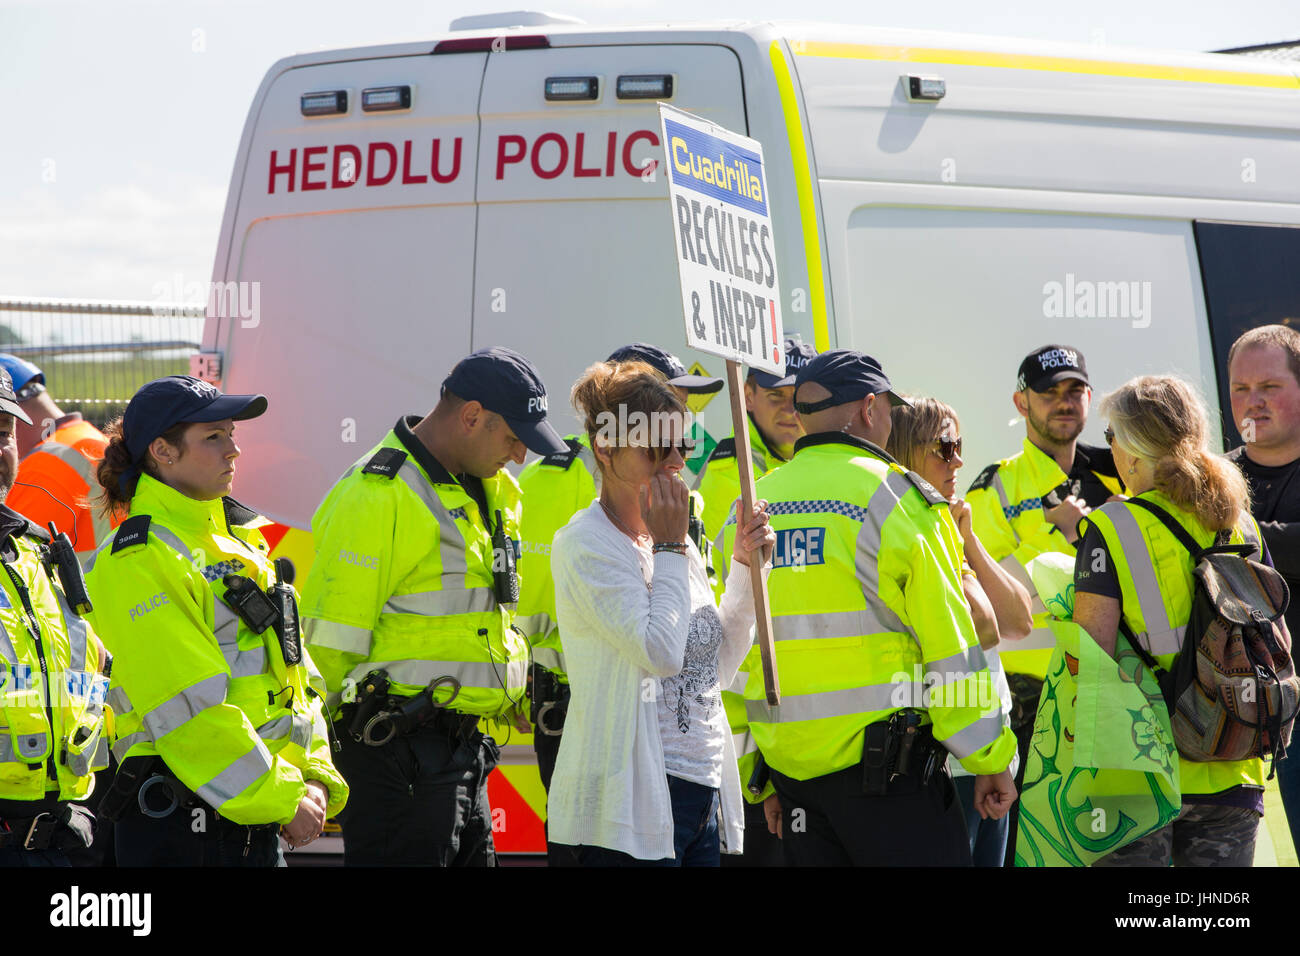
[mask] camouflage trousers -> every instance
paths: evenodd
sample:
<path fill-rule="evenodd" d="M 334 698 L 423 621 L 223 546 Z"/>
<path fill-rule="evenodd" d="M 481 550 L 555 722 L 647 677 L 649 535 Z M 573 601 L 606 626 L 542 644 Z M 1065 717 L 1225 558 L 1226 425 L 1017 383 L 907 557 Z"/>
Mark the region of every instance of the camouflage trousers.
<path fill-rule="evenodd" d="M 1253 810 L 1239 807 L 1202 804 L 1184 805 L 1178 817 L 1170 824 L 1096 861 L 1094 867 L 1167 867 L 1171 865 L 1179 867 L 1252 867 L 1260 814 Z"/>

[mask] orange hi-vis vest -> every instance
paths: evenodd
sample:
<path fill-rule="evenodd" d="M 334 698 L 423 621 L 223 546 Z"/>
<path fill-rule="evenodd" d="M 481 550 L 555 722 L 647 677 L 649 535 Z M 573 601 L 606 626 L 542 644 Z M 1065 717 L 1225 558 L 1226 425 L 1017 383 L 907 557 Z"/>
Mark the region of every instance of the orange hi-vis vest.
<path fill-rule="evenodd" d="M 68 534 L 75 550 L 83 555 L 94 551 L 120 519 L 110 521 L 95 514 L 88 500 L 100 491 L 95 471 L 108 443 L 107 438 L 92 424 L 84 420 L 78 412 L 59 420 L 62 424 L 50 437 L 34 448 L 21 460 L 13 489 L 5 503 L 44 529 L 52 521 L 57 530 Z"/>

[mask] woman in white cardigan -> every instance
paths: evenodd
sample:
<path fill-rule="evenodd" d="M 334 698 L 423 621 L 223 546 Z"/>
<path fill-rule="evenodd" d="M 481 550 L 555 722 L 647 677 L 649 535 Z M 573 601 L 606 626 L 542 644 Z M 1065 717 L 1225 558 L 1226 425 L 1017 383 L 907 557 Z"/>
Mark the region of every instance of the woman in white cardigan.
<path fill-rule="evenodd" d="M 754 611 L 748 567 L 751 552 L 761 548 L 766 561 L 774 539 L 762 501 L 739 537 L 721 608 L 715 605 L 702 558 L 688 536 L 688 491 L 681 478 L 687 410 L 661 377 L 643 363 L 605 364 L 591 367 L 573 388 L 572 402 L 584 419 L 601 475 L 601 496 L 555 535 L 551 556 L 557 608 L 572 696 L 549 798 L 548 827 L 552 862 L 563 865 L 719 865 L 719 849 L 740 853 L 743 830 L 740 782 L 720 690 L 731 683 L 752 642 Z"/>

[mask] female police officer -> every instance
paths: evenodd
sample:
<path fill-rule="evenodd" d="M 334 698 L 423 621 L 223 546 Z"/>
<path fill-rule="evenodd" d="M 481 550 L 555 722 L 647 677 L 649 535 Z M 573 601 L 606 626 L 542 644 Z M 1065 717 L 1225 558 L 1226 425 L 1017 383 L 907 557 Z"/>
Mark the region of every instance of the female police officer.
<path fill-rule="evenodd" d="M 266 521 L 229 497 L 239 450 L 233 439 L 234 423 L 261 415 L 268 405 L 263 395 L 222 395 L 215 387 L 188 376 L 172 376 L 147 383 L 132 398 L 121 421 L 109 426 L 110 443 L 98 471 L 104 507 L 125 509 L 130 515 L 95 555 L 88 579 L 95 602 L 93 620 L 115 660 L 109 697 L 118 716 L 114 754 L 121 762 L 115 794 L 122 815 L 116 831 L 117 861 L 123 865 L 275 865 L 280 862 L 278 836 L 281 825 L 291 847 L 310 842 L 345 801 L 348 787 L 332 765 L 322 707 L 308 686 L 310 663 L 298 638 L 292 590 L 279 576 L 258 527 Z"/>

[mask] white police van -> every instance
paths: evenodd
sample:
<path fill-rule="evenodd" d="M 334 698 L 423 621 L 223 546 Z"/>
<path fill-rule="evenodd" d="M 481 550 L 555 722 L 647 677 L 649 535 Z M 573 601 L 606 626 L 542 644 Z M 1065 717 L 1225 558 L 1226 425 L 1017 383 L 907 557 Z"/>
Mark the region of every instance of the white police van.
<path fill-rule="evenodd" d="M 260 283 L 256 317 L 218 308 L 208 318 L 195 372 L 231 391 L 267 391 L 269 414 L 241 432 L 239 496 L 291 530 L 278 543 L 304 567 L 311 557 L 304 530 L 330 484 L 402 414 L 428 410 L 448 369 L 471 349 L 506 343 L 535 360 L 548 384 L 558 428 L 573 428 L 566 390 L 584 368 L 627 341 L 652 340 L 719 374 L 720 360 L 684 350 L 683 321 L 656 103 L 661 100 L 759 140 L 764 148 L 786 327 L 822 348 L 851 347 L 878 356 L 898 389 L 944 398 L 961 414 L 971 480 L 984 463 L 1018 450 L 1023 432 L 1009 399 L 1020 359 L 1035 346 L 1056 342 L 1082 348 L 1098 393 L 1138 373 L 1174 371 L 1200 383 L 1212 404 L 1221 396 L 1225 349 L 1243 328 L 1300 315 L 1300 74 L 1292 64 L 1225 55 L 1185 54 L 823 24 L 717 23 L 601 28 L 516 13 L 454 22 L 452 32 L 410 43 L 296 55 L 273 65 L 253 100 L 237 156 L 213 270 L 216 283 Z M 728 428 L 724 400 L 709 407 L 704 422 L 715 434 Z"/>

